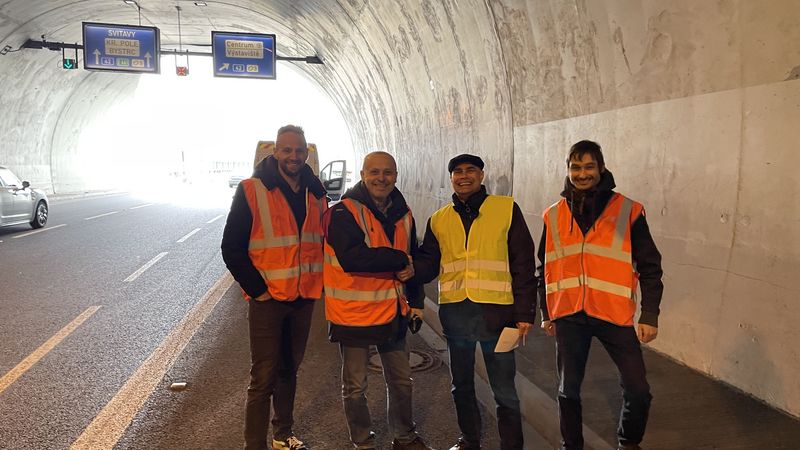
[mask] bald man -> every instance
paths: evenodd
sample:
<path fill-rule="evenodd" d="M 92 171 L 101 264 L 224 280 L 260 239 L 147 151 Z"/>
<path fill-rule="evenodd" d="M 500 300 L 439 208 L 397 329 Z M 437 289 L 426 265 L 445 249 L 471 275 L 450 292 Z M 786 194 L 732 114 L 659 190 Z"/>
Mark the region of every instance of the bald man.
<path fill-rule="evenodd" d="M 396 162 L 390 153 L 374 151 L 365 157 L 361 172 L 361 181 L 345 193 L 341 202 L 329 211 L 324 250 L 324 274 L 326 317 L 329 322 L 329 339 L 339 344 L 342 363 L 342 397 L 351 440 L 356 449 L 376 449 L 376 444 L 366 397 L 369 347 L 375 345 L 381 360 L 388 393 L 388 425 L 393 437 L 393 449 L 425 450 L 429 448 L 417 434 L 412 414 L 412 381 L 405 336 L 410 324 L 421 320 L 424 297 L 420 286 L 405 284 L 414 274 L 411 259 L 417 247 L 415 223 L 404 198 L 396 187 L 397 175 Z"/>

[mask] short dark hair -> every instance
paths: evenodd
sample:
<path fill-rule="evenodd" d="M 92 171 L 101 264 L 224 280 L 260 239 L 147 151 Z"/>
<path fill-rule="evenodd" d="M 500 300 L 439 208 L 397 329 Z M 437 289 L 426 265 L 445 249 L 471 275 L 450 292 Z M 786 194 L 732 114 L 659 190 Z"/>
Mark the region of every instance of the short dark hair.
<path fill-rule="evenodd" d="M 590 154 L 598 164 L 601 169 L 605 167 L 604 159 L 601 147 L 598 143 L 588 140 L 582 140 L 571 146 L 566 161 L 567 166 L 569 166 L 571 160 L 574 159 L 581 160 L 585 154 Z"/>
<path fill-rule="evenodd" d="M 276 138 L 276 143 L 277 145 L 277 140 L 282 134 L 290 132 L 297 134 L 303 139 L 303 143 L 307 146 L 306 139 L 302 127 L 290 124 L 283 126 L 278 130 Z"/>

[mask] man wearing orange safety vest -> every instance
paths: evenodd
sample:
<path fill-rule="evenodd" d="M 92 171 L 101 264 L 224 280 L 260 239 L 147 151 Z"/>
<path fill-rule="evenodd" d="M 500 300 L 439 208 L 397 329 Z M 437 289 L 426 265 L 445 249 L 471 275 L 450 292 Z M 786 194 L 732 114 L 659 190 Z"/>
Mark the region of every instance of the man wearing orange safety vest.
<path fill-rule="evenodd" d="M 501 450 L 523 450 L 524 446 L 520 404 L 515 385 L 516 365 L 514 352 L 494 352 L 504 327 L 517 328 L 520 336 L 527 335 L 535 319 L 536 290 L 534 244 L 521 210 L 511 197 L 488 194 L 482 183 L 484 178 L 484 162 L 479 156 L 464 153 L 451 159 L 447 165 L 454 193 L 452 201 L 434 213 L 428 222 L 422 246 L 414 260 L 417 282 L 426 283 L 439 276 L 439 316 L 447 342 L 452 380 L 452 393 L 461 435 L 451 450 L 480 450 L 482 423 L 475 392 L 475 349 L 480 345 L 497 408 L 497 420 Z"/>
<path fill-rule="evenodd" d="M 612 190 L 615 186 L 613 175 L 606 169 L 600 145 L 591 141 L 580 141 L 572 146 L 566 160 L 568 174 L 561 200 L 544 211 L 544 228 L 540 243 L 538 256 L 541 263 L 537 270 L 540 303 L 543 316 L 542 327 L 549 336 L 555 335 L 559 381 L 558 402 L 563 449 L 583 449 L 580 390 L 592 338 L 597 337 L 618 368 L 623 390 L 623 403 L 617 432 L 620 449 L 638 449 L 643 438 L 652 396 L 647 382 L 640 344 L 652 341 L 657 335 L 659 308 L 663 290 L 661 256 L 650 234 L 642 205 Z M 634 322 L 637 285 L 641 287 L 641 312 L 637 328 Z"/>
<path fill-rule="evenodd" d="M 389 429 L 393 436 L 393 450 L 428 450 L 427 446 L 416 433 L 412 412 L 412 378 L 405 338 L 410 316 L 421 319 L 423 304 L 421 286 L 405 284 L 414 274 L 411 258 L 417 247 L 415 223 L 403 196 L 396 187 L 397 170 L 394 158 L 387 152 L 372 152 L 365 157 L 361 172 L 361 182 L 346 192 L 339 203 L 329 211 L 324 250 L 324 273 L 326 317 L 330 325 L 329 331 L 330 341 L 339 343 L 342 362 L 342 397 L 351 440 L 356 449 L 376 449 L 376 444 L 366 397 L 369 346 L 375 345 L 381 360 L 387 387 Z"/>
<path fill-rule="evenodd" d="M 326 190 L 307 164 L 308 151 L 303 129 L 296 126 L 288 125 L 279 129 L 273 154 L 258 164 L 251 178 L 242 181 L 237 188 L 224 231 L 221 247 L 224 261 L 249 302 L 248 317 L 252 366 L 245 411 L 245 449 L 266 449 L 270 407 L 274 408 L 272 449 L 297 450 L 308 448 L 292 432 L 297 370 L 304 356 L 315 301 L 321 297 L 323 286 L 323 242 L 322 217 L 327 209 Z"/>

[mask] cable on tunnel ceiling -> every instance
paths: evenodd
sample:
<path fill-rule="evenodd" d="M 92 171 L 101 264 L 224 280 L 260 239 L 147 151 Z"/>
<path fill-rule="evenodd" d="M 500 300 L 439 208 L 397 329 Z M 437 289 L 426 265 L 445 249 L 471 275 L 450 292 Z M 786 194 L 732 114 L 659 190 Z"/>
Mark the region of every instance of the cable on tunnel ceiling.
<path fill-rule="evenodd" d="M 177 51 L 173 53 L 176 69 L 176 73 L 180 76 L 185 76 L 189 74 L 189 50 L 187 49 L 185 56 L 185 67 L 178 66 L 178 54 L 184 55 L 182 47 L 182 41 L 181 18 L 181 7 L 176 4 L 177 17 L 178 37 L 179 43 L 179 47 Z"/>
<path fill-rule="evenodd" d="M 129 5 L 133 5 L 137 8 L 138 16 L 138 23 L 140 27 L 141 25 L 141 7 L 137 1 L 135 0 L 123 0 L 124 3 Z"/>

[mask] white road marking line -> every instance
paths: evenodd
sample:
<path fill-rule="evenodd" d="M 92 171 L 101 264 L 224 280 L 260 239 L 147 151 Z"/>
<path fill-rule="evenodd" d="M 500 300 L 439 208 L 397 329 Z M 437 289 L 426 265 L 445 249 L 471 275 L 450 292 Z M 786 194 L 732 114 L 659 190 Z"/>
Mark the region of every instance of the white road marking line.
<path fill-rule="evenodd" d="M 60 330 L 32 353 L 7 373 L 0 379 L 0 394 L 13 383 L 29 369 L 35 364 L 86 320 L 94 314 L 102 306 L 92 306 L 88 308 L 75 319 Z"/>
<path fill-rule="evenodd" d="M 225 216 L 223 215 L 219 215 L 206 222 L 206 224 L 210 224 L 219 219 Z"/>
<path fill-rule="evenodd" d="M 230 273 L 225 273 L 204 296 L 186 315 L 179 325 L 175 327 L 156 349 L 93 420 L 71 446 L 70 450 L 84 450 L 113 449 L 138 412 L 174 363 L 177 358 L 194 335 L 198 331 L 224 294 L 233 283 L 233 279 Z"/>
<path fill-rule="evenodd" d="M 131 210 L 142 208 L 146 207 L 151 206 L 154 204 L 152 203 L 146 203 L 148 204 L 139 205 L 134 207 L 128 208 Z"/>
<path fill-rule="evenodd" d="M 148 269 L 162 258 L 168 254 L 168 252 L 162 252 L 148 262 L 139 269 L 124 280 L 124 282 L 132 282 Z"/>
<path fill-rule="evenodd" d="M 55 229 L 66 226 L 68 224 L 59 224 L 61 225 L 50 226 L 52 227 L 41 228 L 41 229 L 25 233 L 20 235 L 12 236 L 13 239 L 21 238 L 24 237 Z"/>
<path fill-rule="evenodd" d="M 201 230 L 201 228 L 197 228 L 192 231 L 178 240 L 177 243 L 181 243 L 185 241 L 190 237 L 196 233 Z"/>
<path fill-rule="evenodd" d="M 113 211 L 111 212 L 110 212 L 94 216 L 86 218 L 83 219 L 85 220 L 90 220 L 94 219 L 111 215 L 119 213 L 119 211 Z"/>

